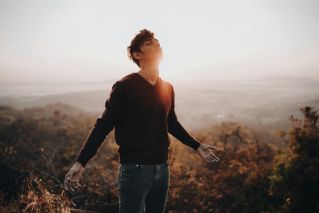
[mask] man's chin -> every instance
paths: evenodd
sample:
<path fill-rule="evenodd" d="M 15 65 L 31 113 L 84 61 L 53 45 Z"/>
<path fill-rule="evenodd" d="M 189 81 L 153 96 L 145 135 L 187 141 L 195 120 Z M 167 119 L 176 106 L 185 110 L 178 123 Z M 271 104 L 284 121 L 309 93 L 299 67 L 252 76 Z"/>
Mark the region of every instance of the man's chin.
<path fill-rule="evenodd" d="M 160 61 L 163 57 L 163 54 L 161 52 L 158 57 L 159 57 Z"/>
<path fill-rule="evenodd" d="M 156 59 L 159 63 L 163 58 L 163 56 L 161 56 Z"/>

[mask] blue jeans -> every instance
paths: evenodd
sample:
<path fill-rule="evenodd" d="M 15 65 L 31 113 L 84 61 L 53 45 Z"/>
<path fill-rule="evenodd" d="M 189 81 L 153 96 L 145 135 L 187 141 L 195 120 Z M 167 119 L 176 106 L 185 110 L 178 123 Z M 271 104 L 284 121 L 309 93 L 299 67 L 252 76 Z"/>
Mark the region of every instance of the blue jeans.
<path fill-rule="evenodd" d="M 169 161 L 161 164 L 148 165 L 142 164 L 130 163 L 120 164 L 118 176 L 119 205 L 119 212 L 122 213 L 164 213 L 165 209 L 168 192 L 169 184 Z"/>

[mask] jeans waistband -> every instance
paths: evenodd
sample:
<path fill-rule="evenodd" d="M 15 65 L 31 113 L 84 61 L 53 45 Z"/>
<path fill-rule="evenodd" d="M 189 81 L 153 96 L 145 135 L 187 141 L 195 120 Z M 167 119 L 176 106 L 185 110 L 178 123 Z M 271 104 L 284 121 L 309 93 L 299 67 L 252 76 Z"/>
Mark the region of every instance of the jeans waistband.
<path fill-rule="evenodd" d="M 142 163 L 130 162 L 121 163 L 121 165 L 138 165 L 149 166 L 162 165 L 169 164 L 170 161 L 168 159 L 166 162 L 157 164 L 146 164 Z"/>

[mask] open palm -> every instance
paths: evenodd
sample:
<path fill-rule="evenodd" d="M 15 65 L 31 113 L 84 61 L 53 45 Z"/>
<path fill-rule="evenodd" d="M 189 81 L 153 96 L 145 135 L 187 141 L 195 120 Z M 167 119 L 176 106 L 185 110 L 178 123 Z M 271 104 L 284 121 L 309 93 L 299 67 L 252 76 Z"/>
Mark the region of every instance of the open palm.
<path fill-rule="evenodd" d="M 197 150 L 201 157 L 207 161 L 208 163 L 212 163 L 216 162 L 220 160 L 220 158 L 216 153 L 216 148 L 211 145 L 207 144 L 201 144 L 198 148 Z"/>

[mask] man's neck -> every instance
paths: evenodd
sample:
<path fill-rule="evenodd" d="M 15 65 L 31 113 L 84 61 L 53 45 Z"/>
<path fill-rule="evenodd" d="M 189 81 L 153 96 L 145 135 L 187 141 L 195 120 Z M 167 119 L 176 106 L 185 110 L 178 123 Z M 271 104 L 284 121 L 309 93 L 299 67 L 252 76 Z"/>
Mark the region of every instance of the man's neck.
<path fill-rule="evenodd" d="M 158 66 L 149 67 L 145 67 L 145 66 L 141 68 L 138 72 L 140 74 L 148 80 L 148 81 L 155 82 L 159 76 L 159 70 Z"/>

